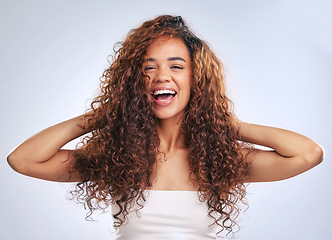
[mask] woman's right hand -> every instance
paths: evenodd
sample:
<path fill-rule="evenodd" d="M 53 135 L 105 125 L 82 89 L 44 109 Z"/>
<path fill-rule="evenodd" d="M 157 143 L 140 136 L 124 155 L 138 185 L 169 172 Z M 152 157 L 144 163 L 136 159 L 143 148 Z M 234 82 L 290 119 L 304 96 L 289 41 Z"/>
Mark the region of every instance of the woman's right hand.
<path fill-rule="evenodd" d="M 76 182 L 81 181 L 78 172 L 73 172 L 73 167 L 75 163 L 75 160 L 72 154 L 71 154 L 73 150 L 65 150 L 60 148 L 72 140 L 85 134 L 91 131 L 87 128 L 83 128 L 84 122 L 84 114 L 60 123 L 43 130 L 28 139 L 21 144 L 9 153 L 7 160 L 10 166 L 16 171 L 22 174 L 41 179 L 60 182 Z"/>

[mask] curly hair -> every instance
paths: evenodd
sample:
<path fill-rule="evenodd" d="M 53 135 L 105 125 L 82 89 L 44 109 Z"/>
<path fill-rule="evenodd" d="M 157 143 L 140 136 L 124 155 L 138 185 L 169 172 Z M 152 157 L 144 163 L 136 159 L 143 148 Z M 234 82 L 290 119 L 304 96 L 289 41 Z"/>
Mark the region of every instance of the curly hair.
<path fill-rule="evenodd" d="M 133 200 L 142 208 L 139 199 L 145 200 L 143 192 L 151 185 L 153 169 L 159 149 L 160 140 L 156 131 L 157 119 L 153 110 L 144 82 L 145 75 L 142 67 L 147 48 L 153 41 L 162 36 L 168 36 L 181 39 L 187 47 L 192 61 L 192 85 L 189 103 L 186 108 L 181 129 L 186 145 L 190 151 L 190 179 L 198 189 L 200 200 L 208 202 L 209 214 L 221 228 L 232 232 L 239 211 L 238 202 L 245 199 L 245 184 L 248 174 L 248 165 L 241 151 L 241 144 L 237 140 L 238 133 L 235 129 L 235 118 L 231 111 L 233 106 L 225 93 L 223 66 L 205 42 L 196 37 L 188 28 L 182 18 L 165 15 L 143 23 L 139 28 L 131 30 L 115 52 L 111 65 L 103 73 L 100 86 L 101 92 L 91 103 L 91 111 L 85 114 L 85 125 L 93 131 L 81 141 L 80 146 L 73 153 L 76 160 L 74 168 L 80 174 L 82 181 L 77 184 L 73 193 L 79 201 L 89 208 L 88 218 L 95 209 L 105 209 L 111 204 L 116 204 L 121 208 L 119 212 L 113 215 L 115 228 L 121 226 L 125 220 Z M 218 218 L 211 213 L 218 212 Z"/>

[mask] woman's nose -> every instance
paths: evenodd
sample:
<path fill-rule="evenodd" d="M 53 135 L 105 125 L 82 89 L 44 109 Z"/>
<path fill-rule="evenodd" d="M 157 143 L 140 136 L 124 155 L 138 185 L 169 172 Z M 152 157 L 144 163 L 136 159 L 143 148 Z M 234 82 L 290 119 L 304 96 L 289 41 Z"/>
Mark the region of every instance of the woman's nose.
<path fill-rule="evenodd" d="M 160 82 L 170 81 L 171 80 L 171 76 L 169 71 L 167 70 L 169 69 L 164 68 L 160 68 L 158 71 L 158 72 L 155 78 L 155 81 Z"/>

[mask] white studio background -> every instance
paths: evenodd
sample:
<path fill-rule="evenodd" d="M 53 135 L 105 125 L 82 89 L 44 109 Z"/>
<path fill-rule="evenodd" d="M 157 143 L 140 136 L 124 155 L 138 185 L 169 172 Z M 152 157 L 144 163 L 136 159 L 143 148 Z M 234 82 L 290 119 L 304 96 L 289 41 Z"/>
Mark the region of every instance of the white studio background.
<path fill-rule="evenodd" d="M 330 0 L 296 0 L 266 1 L 262 0 L 178 1 L 84 1 L 0 0 L 0 23 L 1 113 L 0 178 L 2 184 L 0 203 L 1 209 L 0 240 L 51 240 L 88 239 L 101 240 L 112 239 L 110 214 L 94 214 L 95 222 L 88 222 L 84 219 L 86 212 L 83 207 L 65 198 L 71 185 L 44 181 L 23 176 L 15 172 L 7 165 L 6 156 L 11 149 L 38 131 L 84 112 L 90 101 L 96 94 L 102 72 L 107 66 L 107 56 L 111 54 L 114 43 L 123 40 L 129 30 L 139 26 L 142 22 L 162 14 L 181 15 L 200 38 L 205 39 L 226 66 L 228 93 L 234 102 L 237 115 L 244 121 L 290 129 L 306 135 L 324 146 L 326 153 L 325 160 L 321 165 L 302 175 L 280 182 L 251 184 L 248 189 L 249 208 L 239 219 L 241 230 L 235 235 L 238 240 L 310 240 L 314 239 L 325 240 L 332 239 L 331 172 L 330 154 L 332 147 L 329 138 L 332 134 L 332 99 L 331 95 L 332 85 L 332 5 Z"/>

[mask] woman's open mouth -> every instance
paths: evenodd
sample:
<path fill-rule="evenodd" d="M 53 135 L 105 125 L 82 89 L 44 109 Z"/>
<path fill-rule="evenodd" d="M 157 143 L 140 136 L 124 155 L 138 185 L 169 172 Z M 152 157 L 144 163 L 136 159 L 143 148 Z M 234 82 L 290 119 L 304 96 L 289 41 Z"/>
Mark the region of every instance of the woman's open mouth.
<path fill-rule="evenodd" d="M 166 106 L 172 103 L 175 98 L 176 94 L 177 94 L 174 90 L 168 89 L 160 89 L 153 91 L 152 96 L 154 97 L 154 101 L 157 105 L 162 106 Z"/>

